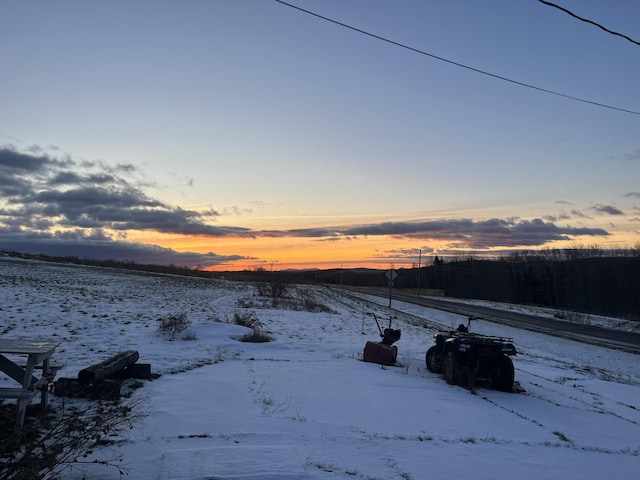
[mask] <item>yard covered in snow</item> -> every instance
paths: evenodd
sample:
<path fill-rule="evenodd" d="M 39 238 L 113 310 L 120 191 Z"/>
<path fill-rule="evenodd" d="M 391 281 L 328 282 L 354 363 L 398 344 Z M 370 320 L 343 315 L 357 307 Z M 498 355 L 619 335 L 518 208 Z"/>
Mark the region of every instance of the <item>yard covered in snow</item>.
<path fill-rule="evenodd" d="M 514 359 L 516 378 L 525 392 L 504 393 L 480 387 L 476 394 L 449 384 L 425 368 L 424 357 L 437 329 L 448 329 L 466 320 L 450 314 L 394 301 L 394 328 L 402 329 L 397 366 L 387 367 L 361 361 L 365 341 L 380 338 L 370 311 L 386 321 L 389 317 L 388 300 L 365 296 L 349 296 L 321 286 L 289 286 L 279 309 L 251 283 L 147 274 L 109 269 L 0 258 L 0 330 L 5 337 L 35 336 L 56 338 L 61 342 L 54 357 L 65 365 L 57 377 L 75 377 L 79 370 L 123 350 L 134 349 L 159 377 L 134 390 L 131 399 L 142 399 L 146 417 L 129 434 L 94 452 L 94 459 L 117 459 L 132 479 L 256 479 L 427 479 L 431 478 L 568 479 L 635 478 L 640 470 L 640 379 L 637 356 L 480 321 L 472 324 L 472 331 L 514 338 L 519 354 Z M 192 322 L 188 334 L 171 341 L 158 332 L 159 319 L 182 314 Z M 64 478 L 118 479 L 118 470 L 100 465 L 83 465 L 64 471 Z M 273 342 L 249 343 L 238 340 L 251 329 L 233 323 L 235 318 L 257 318 Z M 52 396 L 51 403 L 58 406 L 62 399 Z M 0 382 L 13 382 L 0 375 Z"/>

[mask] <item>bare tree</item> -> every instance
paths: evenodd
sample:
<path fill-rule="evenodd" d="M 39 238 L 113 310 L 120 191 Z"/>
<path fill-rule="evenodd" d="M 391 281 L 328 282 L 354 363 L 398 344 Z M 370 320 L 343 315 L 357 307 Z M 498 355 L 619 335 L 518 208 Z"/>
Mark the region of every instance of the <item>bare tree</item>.
<path fill-rule="evenodd" d="M 115 436 L 120 435 L 134 427 L 135 423 L 144 417 L 141 407 L 143 399 L 139 398 L 128 402 L 92 402 L 79 407 L 62 407 L 60 413 L 48 416 L 39 417 L 19 431 L 14 433 L 0 434 L 0 478 L 7 480 L 37 480 L 54 477 L 65 470 L 73 468 L 81 469 L 83 464 L 97 464 L 116 468 L 121 475 L 127 471 L 120 463 L 120 458 L 112 457 L 104 459 L 86 460 L 90 454 L 99 455 L 99 447 L 109 444 Z"/>

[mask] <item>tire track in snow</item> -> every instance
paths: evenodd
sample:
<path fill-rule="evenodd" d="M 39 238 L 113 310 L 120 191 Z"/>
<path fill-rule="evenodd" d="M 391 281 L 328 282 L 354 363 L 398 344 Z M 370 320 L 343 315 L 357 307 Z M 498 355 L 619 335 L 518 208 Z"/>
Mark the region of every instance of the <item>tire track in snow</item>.
<path fill-rule="evenodd" d="M 629 410 L 631 413 L 640 414 L 635 406 L 616 401 L 606 397 L 600 392 L 593 391 L 578 383 L 582 379 L 575 377 L 562 377 L 558 379 L 551 379 L 519 367 L 517 370 L 525 373 L 531 377 L 538 378 L 542 383 L 530 383 L 538 388 L 554 394 L 559 397 L 563 398 L 587 407 L 588 411 L 601 414 L 609 415 L 635 425 L 640 425 L 640 421 L 623 415 L 612 410 L 605 405 L 617 405 Z M 569 402 L 563 404 L 530 391 L 525 394 L 532 397 L 559 407 L 578 409 L 578 407 L 569 404 Z M 556 385 L 574 389 L 587 396 L 591 396 L 592 402 L 587 401 L 576 396 L 565 393 L 562 389 L 552 388 Z M 570 387 L 566 387 L 566 382 L 572 380 L 576 382 Z M 549 383 L 553 386 L 547 386 L 543 383 Z"/>
<path fill-rule="evenodd" d="M 538 445 L 557 447 L 564 447 L 579 450 L 608 454 L 638 456 L 640 455 L 640 447 L 634 450 L 629 447 L 614 449 L 606 448 L 593 445 L 580 445 L 568 438 L 558 430 L 548 427 L 538 420 L 530 417 L 512 408 L 507 407 L 494 400 L 491 399 L 486 396 L 482 396 L 481 398 L 496 408 L 506 411 L 543 429 L 556 436 L 560 442 L 546 442 Z M 549 401 L 539 396 L 528 395 L 534 398 L 543 401 Z M 567 405 L 556 405 L 561 408 L 567 408 Z M 603 412 L 610 414 L 611 412 Z M 524 442 L 529 445 L 529 442 Z"/>

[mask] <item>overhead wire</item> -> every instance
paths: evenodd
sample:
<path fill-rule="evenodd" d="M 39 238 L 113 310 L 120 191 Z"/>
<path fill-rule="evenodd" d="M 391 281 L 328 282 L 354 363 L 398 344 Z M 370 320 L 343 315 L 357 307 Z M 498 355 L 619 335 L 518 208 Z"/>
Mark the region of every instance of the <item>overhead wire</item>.
<path fill-rule="evenodd" d="M 586 18 L 579 16 L 571 11 L 561 6 L 551 2 L 544 0 L 538 0 L 539 2 L 544 4 L 548 6 L 556 8 L 581 21 L 591 24 L 597 27 L 610 34 L 622 37 L 630 42 L 640 46 L 640 42 L 633 39 L 628 36 L 611 30 L 598 23 Z"/>
<path fill-rule="evenodd" d="M 396 46 L 434 59 L 490 77 L 534 90 L 580 102 L 600 107 L 637 115 L 640 115 L 640 111 L 636 111 L 611 105 L 593 101 L 540 87 L 486 71 L 457 62 L 410 46 L 390 39 L 358 28 L 286 2 L 282 0 L 273 0 L 276 2 L 302 12 L 353 31 Z"/>

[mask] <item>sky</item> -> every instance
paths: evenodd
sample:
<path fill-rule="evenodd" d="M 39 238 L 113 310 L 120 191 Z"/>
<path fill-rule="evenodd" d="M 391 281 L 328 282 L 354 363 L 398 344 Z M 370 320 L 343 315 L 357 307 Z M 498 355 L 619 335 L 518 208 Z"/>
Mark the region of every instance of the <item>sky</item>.
<path fill-rule="evenodd" d="M 640 240 L 640 100 L 637 87 L 640 74 L 640 45 L 536 0 L 447 1 L 333 0 L 217 0 L 206 1 L 0 2 L 0 249 L 232 270 L 261 268 L 410 267 L 439 256 L 489 256 L 510 251 L 597 245 L 604 248 L 633 248 Z M 639 42 L 640 4 L 632 0 L 562 1 L 559 6 Z"/>

